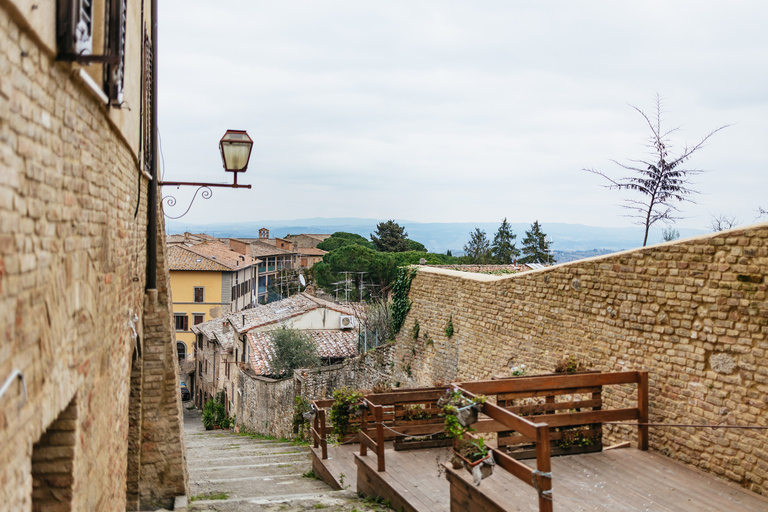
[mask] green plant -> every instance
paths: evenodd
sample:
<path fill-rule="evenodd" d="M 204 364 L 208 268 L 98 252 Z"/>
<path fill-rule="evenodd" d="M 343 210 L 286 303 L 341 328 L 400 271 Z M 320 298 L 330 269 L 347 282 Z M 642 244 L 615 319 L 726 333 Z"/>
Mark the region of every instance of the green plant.
<path fill-rule="evenodd" d="M 527 372 L 526 368 L 524 364 L 522 364 L 518 366 L 511 367 L 511 372 L 512 376 L 524 376 Z"/>
<path fill-rule="evenodd" d="M 431 346 L 434 345 L 434 340 L 430 337 L 428 332 L 426 330 L 424 333 L 424 339 L 425 343 L 427 346 Z"/>
<path fill-rule="evenodd" d="M 293 431 L 297 438 L 303 440 L 308 438 L 308 433 L 307 431 L 309 426 L 307 421 L 304 417 L 304 414 L 310 411 L 311 407 L 308 400 L 300 396 L 296 396 L 294 402 L 294 411 L 292 420 L 293 426 Z"/>
<path fill-rule="evenodd" d="M 333 391 L 333 395 L 334 402 L 331 407 L 330 414 L 330 420 L 333 425 L 334 433 L 337 441 L 339 442 L 348 434 L 352 432 L 352 427 L 350 423 L 350 416 L 357 408 L 363 399 L 363 393 L 352 389 L 348 387 L 342 387 Z"/>
<path fill-rule="evenodd" d="M 452 315 L 449 315 L 449 318 L 446 326 L 444 330 L 444 333 L 446 337 L 450 338 L 453 336 L 454 332 L 454 326 L 452 320 Z"/>
<path fill-rule="evenodd" d="M 419 335 L 420 330 L 420 326 L 417 320 L 415 320 L 413 326 L 411 330 L 411 336 L 413 340 L 417 340 Z"/>
<path fill-rule="evenodd" d="M 404 323 L 411 306 L 411 302 L 408 298 L 411 283 L 417 272 L 417 267 L 412 266 L 406 267 L 399 267 L 397 277 L 392 286 L 393 303 L 392 304 L 392 326 L 395 333 L 399 332 Z"/>
<path fill-rule="evenodd" d="M 203 424 L 206 430 L 210 430 L 215 426 L 222 426 L 222 423 L 226 421 L 227 417 L 223 403 L 223 394 L 219 393 L 214 399 L 210 399 L 204 404 L 202 418 Z"/>
<path fill-rule="evenodd" d="M 410 363 L 409 363 L 404 367 L 404 371 L 407 376 L 410 377 L 412 376 L 412 371 Z"/>
<path fill-rule="evenodd" d="M 311 337 L 303 332 L 284 325 L 269 333 L 274 349 L 274 357 L 272 361 L 273 375 L 281 377 L 290 377 L 295 369 L 319 366 L 320 361 L 317 355 L 317 348 Z"/>
<path fill-rule="evenodd" d="M 202 421 L 204 426 L 206 430 L 210 430 L 214 427 L 213 420 L 214 416 L 213 407 L 213 402 L 214 401 L 210 400 L 204 404 L 202 416 Z"/>
<path fill-rule="evenodd" d="M 305 478 L 316 479 L 321 479 L 314 473 L 313 469 L 310 469 L 309 471 L 301 475 Z"/>
<path fill-rule="evenodd" d="M 419 404 L 408 404 L 404 406 L 402 420 L 412 420 L 429 419 L 432 417 L 431 414 L 427 413 L 423 406 Z"/>
<path fill-rule="evenodd" d="M 228 494 L 223 492 L 215 492 L 211 491 L 211 492 L 195 495 L 190 497 L 190 501 L 205 500 L 223 500 L 228 498 Z"/>
<path fill-rule="evenodd" d="M 346 477 L 345 473 L 343 472 L 342 471 L 339 475 L 339 482 L 342 489 L 344 488 L 344 481 Z"/>
<path fill-rule="evenodd" d="M 555 373 L 573 373 L 586 370 L 586 367 L 583 362 L 578 361 L 578 359 L 574 356 L 567 356 L 560 360 L 557 364 L 555 368 Z"/>

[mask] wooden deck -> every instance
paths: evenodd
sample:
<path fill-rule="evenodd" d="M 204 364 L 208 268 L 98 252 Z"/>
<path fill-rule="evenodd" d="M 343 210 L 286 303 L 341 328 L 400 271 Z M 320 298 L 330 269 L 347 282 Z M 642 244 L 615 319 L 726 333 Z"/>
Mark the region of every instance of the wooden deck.
<path fill-rule="evenodd" d="M 768 511 L 768 499 L 725 481 L 655 453 L 628 448 L 601 452 L 552 458 L 554 509 L 558 511 L 637 511 L 670 512 L 709 511 L 715 512 Z M 320 449 L 313 449 L 314 462 L 322 466 L 322 471 L 342 488 L 340 474 L 344 473 L 344 487 L 350 486 L 368 494 L 378 494 L 389 500 L 395 509 L 415 512 L 446 511 L 450 509 L 449 484 L 443 471 L 438 476 L 439 464 L 450 459 L 448 448 L 405 451 L 395 451 L 388 442 L 386 448 L 386 471 L 377 473 L 375 454 L 359 457 L 359 445 L 328 446 L 328 460 L 320 460 Z M 538 511 L 537 497 L 531 488 L 497 468 L 493 476 L 483 481 L 479 489 L 490 499 L 512 511 Z M 461 470 L 455 473 L 471 484 L 469 472 Z M 535 461 L 525 461 L 531 466 Z"/>

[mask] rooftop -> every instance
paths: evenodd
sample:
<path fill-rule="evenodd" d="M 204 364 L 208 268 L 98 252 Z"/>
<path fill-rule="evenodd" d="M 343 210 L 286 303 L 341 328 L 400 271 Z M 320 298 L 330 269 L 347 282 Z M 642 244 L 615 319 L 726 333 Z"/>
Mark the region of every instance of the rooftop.
<path fill-rule="evenodd" d="M 204 241 L 195 245 L 173 244 L 168 246 L 168 270 L 218 271 L 234 271 L 249 267 L 261 261 L 249 255 L 241 255 L 233 251 L 226 245 L 217 241 Z"/>
<path fill-rule="evenodd" d="M 327 330 L 308 330 L 302 332 L 309 335 L 317 346 L 318 356 L 323 359 L 330 358 L 340 358 L 353 357 L 357 355 L 357 331 Z M 271 339 L 271 331 L 264 331 L 260 332 L 249 332 L 247 336 L 251 349 L 250 363 L 253 369 L 257 375 L 274 375 L 275 371 L 272 365 L 275 355 L 274 345 Z"/>

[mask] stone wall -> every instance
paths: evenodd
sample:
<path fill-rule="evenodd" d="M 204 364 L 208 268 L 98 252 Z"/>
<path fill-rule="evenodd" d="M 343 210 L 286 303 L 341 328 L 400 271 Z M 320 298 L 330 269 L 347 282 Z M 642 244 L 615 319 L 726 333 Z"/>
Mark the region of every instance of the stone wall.
<path fill-rule="evenodd" d="M 487 379 L 495 375 L 509 375 L 509 366 L 523 364 L 534 373 L 550 372 L 563 356 L 574 356 L 593 368 L 604 371 L 647 370 L 650 374 L 650 416 L 652 422 L 703 424 L 768 425 L 768 307 L 766 298 L 768 259 L 768 223 L 555 266 L 546 269 L 502 277 L 420 268 L 411 286 L 410 297 L 413 304 L 397 342 L 393 380 L 408 386 L 429 386 L 441 381 Z M 651 427 L 650 445 L 653 450 L 732 480 L 758 493 L 768 494 L 768 451 L 765 447 L 765 431 L 697 428 Z M 629 390 L 618 388 L 605 395 L 611 407 L 632 405 Z M 613 439 L 633 437 L 633 429 L 614 429 L 609 435 Z M 450 316 L 455 328 L 451 339 L 443 334 Z M 415 341 L 411 333 L 418 320 L 420 336 Z"/>
<path fill-rule="evenodd" d="M 25 21 L 16 3 L 2 0 L 0 4 L 0 334 L 0 386 L 16 370 L 22 371 L 28 392 L 26 402 L 21 382 L 14 382 L 0 401 L 0 510 L 116 510 L 135 509 L 139 501 L 166 504 L 185 491 L 178 391 L 166 276 L 161 254 L 157 293 L 145 295 L 148 180 L 139 168 L 136 154 L 110 119 L 110 111 L 74 76 L 71 64 L 58 63 Z M 46 3 L 44 20 L 55 19 L 53 3 Z M 141 85 L 136 75 L 130 74 L 131 87 Z M 133 499 L 127 499 L 129 483 L 136 491 Z M 158 248 L 165 247 L 161 227 Z"/>
<path fill-rule="evenodd" d="M 241 430 L 281 438 L 290 438 L 293 434 L 292 419 L 295 394 L 294 380 L 290 379 L 277 380 L 255 375 L 252 371 L 248 371 L 238 367 L 238 389 L 241 394 L 237 401 L 236 424 Z"/>

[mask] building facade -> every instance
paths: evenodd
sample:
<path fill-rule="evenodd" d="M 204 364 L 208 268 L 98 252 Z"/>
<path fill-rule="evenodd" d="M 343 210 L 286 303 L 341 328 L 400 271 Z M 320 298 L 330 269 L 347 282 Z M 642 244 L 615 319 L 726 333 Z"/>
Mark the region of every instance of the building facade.
<path fill-rule="evenodd" d="M 0 511 L 54 510 L 58 511 L 133 510 L 162 506 L 173 508 L 174 497 L 187 494 L 185 453 L 163 234 L 162 213 L 158 214 L 153 112 L 154 71 L 152 17 L 156 4 L 115 0 L 94 2 L 3 0 L 0 11 L 0 333 Z"/>
<path fill-rule="evenodd" d="M 237 253 L 218 241 L 205 241 L 194 245 L 172 244 L 168 246 L 170 281 L 173 293 L 174 324 L 177 340 L 177 353 L 179 360 L 194 359 L 195 334 L 190 328 L 206 321 L 224 316 L 230 313 L 253 307 L 256 303 L 256 275 L 258 260 L 248 255 Z"/>

